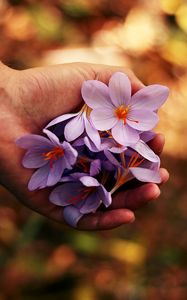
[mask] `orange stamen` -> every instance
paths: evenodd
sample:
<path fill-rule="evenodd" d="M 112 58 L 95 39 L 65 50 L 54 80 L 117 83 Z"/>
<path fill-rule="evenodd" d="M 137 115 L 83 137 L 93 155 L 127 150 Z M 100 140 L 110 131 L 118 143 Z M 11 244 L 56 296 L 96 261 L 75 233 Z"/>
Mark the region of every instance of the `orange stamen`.
<path fill-rule="evenodd" d="M 126 106 L 122 105 L 118 107 L 115 111 L 115 113 L 118 119 L 123 120 L 124 124 L 126 124 L 126 119 L 129 111 L 129 107 L 124 107 Z"/>
<path fill-rule="evenodd" d="M 115 111 L 115 113 L 118 119 L 123 120 L 124 124 L 126 124 L 126 121 L 130 108 L 129 106 L 125 107 L 126 106 L 122 105 L 118 107 Z M 130 119 L 128 116 L 128 120 L 132 122 L 139 123 L 139 121 L 137 120 Z"/>
<path fill-rule="evenodd" d="M 75 202 L 73 203 L 78 203 L 86 199 L 90 194 L 94 192 L 95 187 L 86 187 L 80 192 L 81 193 L 69 199 L 68 202 L 70 203 Z"/>
<path fill-rule="evenodd" d="M 133 155 L 132 155 L 128 164 L 128 168 L 133 167 L 138 167 L 144 160 L 144 158 L 142 158 L 142 159 L 138 161 L 138 160 L 140 157 L 141 156 L 137 153 L 133 153 Z"/>
<path fill-rule="evenodd" d="M 50 167 L 52 167 L 54 161 L 55 161 L 61 157 L 64 156 L 64 151 L 60 146 L 59 148 L 58 146 L 54 148 L 50 151 L 42 154 L 44 158 L 44 160 L 49 160 L 50 164 Z"/>

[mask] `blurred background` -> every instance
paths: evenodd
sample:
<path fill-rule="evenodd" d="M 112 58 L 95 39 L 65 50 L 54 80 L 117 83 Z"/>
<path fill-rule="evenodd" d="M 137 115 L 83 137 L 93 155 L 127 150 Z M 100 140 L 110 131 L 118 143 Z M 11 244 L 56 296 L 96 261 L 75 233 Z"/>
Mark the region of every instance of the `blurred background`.
<path fill-rule="evenodd" d="M 53 299 L 84 300 L 155 300 L 160 299 L 187 300 L 187 191 L 186 187 L 187 169 L 187 144 L 186 140 L 187 112 L 187 2 L 183 0 L 69 0 L 45 0 L 41 1 L 31 0 L 0 0 L 0 58 L 3 62 L 16 69 L 75 61 L 83 61 L 128 66 L 146 84 L 159 83 L 169 86 L 171 90 L 170 98 L 160 113 L 161 120 L 157 130 L 166 134 L 166 145 L 162 160 L 162 164 L 169 169 L 171 175 L 170 180 L 162 189 L 162 195 L 156 203 L 151 203 L 136 214 L 137 218 L 135 223 L 111 231 L 94 233 L 78 232 L 50 221 L 18 204 L 15 198 L 0 186 L 0 300 L 49 300 Z"/>

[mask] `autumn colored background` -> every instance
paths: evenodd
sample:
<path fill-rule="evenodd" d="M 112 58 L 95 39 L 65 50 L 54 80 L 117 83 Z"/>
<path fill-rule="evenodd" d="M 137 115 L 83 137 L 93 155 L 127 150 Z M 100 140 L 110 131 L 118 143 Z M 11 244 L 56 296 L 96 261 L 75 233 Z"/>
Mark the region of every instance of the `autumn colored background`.
<path fill-rule="evenodd" d="M 187 300 L 187 198 L 186 181 L 187 175 L 186 144 L 187 110 L 187 2 L 182 0 L 53 0 L 38 1 L 34 0 L 0 0 L 0 59 L 11 67 L 19 69 L 36 66 L 74 61 L 83 61 L 127 66 L 132 69 L 145 84 L 160 83 L 169 86 L 171 90 L 170 98 L 160 113 L 161 120 L 158 129 L 166 134 L 166 145 L 161 163 L 168 168 L 171 174 L 169 183 L 162 188 L 162 194 L 159 201 L 150 204 L 136 213 L 136 223 L 110 231 L 93 233 L 79 232 L 50 221 L 22 206 L 4 188 L 0 186 L 0 300 L 49 300 L 53 299 L 82 300 L 159 300 Z"/>

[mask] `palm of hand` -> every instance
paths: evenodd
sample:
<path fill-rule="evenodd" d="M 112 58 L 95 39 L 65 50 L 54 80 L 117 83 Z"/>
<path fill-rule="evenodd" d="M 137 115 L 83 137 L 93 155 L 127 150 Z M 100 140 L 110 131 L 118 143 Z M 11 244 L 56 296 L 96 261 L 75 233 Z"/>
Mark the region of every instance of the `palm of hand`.
<path fill-rule="evenodd" d="M 29 192 L 27 188 L 28 182 L 33 170 L 24 169 L 21 165 L 21 160 L 24 152 L 15 145 L 15 139 L 23 135 L 30 133 L 40 134 L 43 127 L 56 116 L 73 111 L 80 105 L 81 101 L 80 88 L 84 80 L 98 78 L 102 81 L 107 82 L 113 72 L 119 70 L 119 68 L 111 68 L 103 66 L 90 65 L 86 64 L 69 64 L 67 65 L 33 69 L 22 71 L 12 71 L 8 84 L 6 84 L 6 89 L 0 90 L 0 98 L 4 97 L 6 101 L 1 101 L 0 105 L 1 107 L 1 136 L 2 146 L 0 151 L 1 159 L 1 180 L 2 184 L 15 194 L 23 203 L 32 209 L 46 216 L 58 221 L 63 222 L 63 208 L 55 206 L 48 201 L 48 197 L 50 189 L 41 190 L 33 192 Z M 159 193 L 159 188 L 154 184 L 145 184 L 125 192 L 122 192 L 115 196 L 112 206 L 109 210 L 85 216 L 79 223 L 79 228 L 87 230 L 102 229 L 109 229 L 134 220 L 134 216 L 133 212 L 129 210 L 138 208 L 150 200 L 158 197 Z M 152 143 L 152 146 L 157 153 L 161 152 L 163 145 L 163 138 L 158 135 Z M 133 90 L 135 91 L 141 88 L 141 84 L 135 76 L 130 73 L 129 76 L 131 78 Z M 162 175 L 163 181 L 166 181 L 168 176 L 166 171 L 162 170 Z M 6 131 L 6 136 L 3 135 Z"/>

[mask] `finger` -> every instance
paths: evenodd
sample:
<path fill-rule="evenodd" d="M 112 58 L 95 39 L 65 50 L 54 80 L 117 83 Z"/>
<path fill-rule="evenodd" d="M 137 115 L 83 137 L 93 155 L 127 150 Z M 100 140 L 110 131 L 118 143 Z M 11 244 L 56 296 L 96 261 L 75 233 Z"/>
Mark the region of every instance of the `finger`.
<path fill-rule="evenodd" d="M 91 230 L 89 231 L 96 230 L 103 230 L 112 229 L 120 226 L 124 224 L 132 223 L 135 219 L 134 213 L 132 211 L 125 209 L 114 209 L 116 210 L 112 210 L 103 212 L 99 211 L 93 214 L 85 215 L 78 223 L 77 229 L 82 230 Z"/>
<path fill-rule="evenodd" d="M 153 151 L 158 155 L 160 155 L 162 153 L 165 142 L 165 138 L 163 134 L 160 133 L 156 135 L 148 144 Z"/>
<path fill-rule="evenodd" d="M 151 201 L 156 200 L 160 195 L 160 189 L 158 185 L 153 183 L 146 183 L 134 189 L 121 192 L 115 195 L 113 201 L 112 206 L 111 204 L 110 209 L 128 208 L 128 209 L 135 210 L 143 206 L 147 203 Z M 160 169 L 160 175 L 162 180 L 161 184 L 165 183 L 168 179 L 169 175 L 166 169 Z"/>

